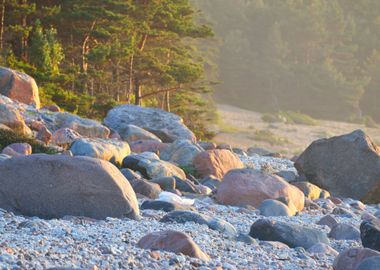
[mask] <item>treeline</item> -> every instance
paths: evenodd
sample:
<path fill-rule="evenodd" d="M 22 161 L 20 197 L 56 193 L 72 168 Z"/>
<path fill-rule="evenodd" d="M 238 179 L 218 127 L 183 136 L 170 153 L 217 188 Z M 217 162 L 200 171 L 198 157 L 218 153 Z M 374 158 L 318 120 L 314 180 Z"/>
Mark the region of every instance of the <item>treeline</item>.
<path fill-rule="evenodd" d="M 207 136 L 205 129 L 205 123 L 214 116 L 208 101 L 203 98 L 203 94 L 210 92 L 209 81 L 205 75 L 204 54 L 194 45 L 196 40 L 212 37 L 213 33 L 210 27 L 198 22 L 199 14 L 186 0 L 0 0 L 0 45 L 1 55 L 0 64 L 23 71 L 35 77 L 41 89 L 42 100 L 46 103 L 53 102 L 67 110 L 88 116 L 101 118 L 109 108 L 119 103 L 143 104 L 160 107 L 168 111 L 172 110 L 180 112 L 188 124 L 203 136 Z"/>
<path fill-rule="evenodd" d="M 215 26 L 215 30 L 222 40 L 217 61 L 223 83 L 218 88 L 218 95 L 221 101 L 232 103 L 252 110 L 269 111 L 287 110 L 303 112 L 321 118 L 358 121 L 370 116 L 380 123 L 380 1 L 362 0 L 244 0 L 195 0 Z"/>

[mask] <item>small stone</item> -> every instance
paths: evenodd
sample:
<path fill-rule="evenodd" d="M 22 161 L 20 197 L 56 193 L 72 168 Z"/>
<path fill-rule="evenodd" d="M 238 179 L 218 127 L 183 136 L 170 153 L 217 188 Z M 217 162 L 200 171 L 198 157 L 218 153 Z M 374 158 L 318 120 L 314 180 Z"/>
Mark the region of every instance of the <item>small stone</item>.
<path fill-rule="evenodd" d="M 313 253 L 326 255 L 337 256 L 339 253 L 334 249 L 330 246 L 326 244 L 322 243 L 318 243 L 307 249 L 308 252 Z"/>
<path fill-rule="evenodd" d="M 319 225 L 323 225 L 327 226 L 331 229 L 337 225 L 338 225 L 338 223 L 335 218 L 330 215 L 327 215 L 323 217 L 316 223 Z"/>
<path fill-rule="evenodd" d="M 179 253 L 204 260 L 209 260 L 209 256 L 201 250 L 197 244 L 186 234 L 181 232 L 169 230 L 169 231 L 156 232 L 146 235 L 138 241 L 138 245 L 140 248 L 149 249 L 156 249 L 163 250 L 176 253 Z"/>

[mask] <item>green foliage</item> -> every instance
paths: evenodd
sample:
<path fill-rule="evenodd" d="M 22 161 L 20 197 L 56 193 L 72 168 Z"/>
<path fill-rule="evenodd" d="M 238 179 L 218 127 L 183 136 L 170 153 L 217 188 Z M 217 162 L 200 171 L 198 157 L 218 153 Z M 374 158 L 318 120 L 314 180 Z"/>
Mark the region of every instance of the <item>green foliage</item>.
<path fill-rule="evenodd" d="M 291 143 L 288 139 L 280 137 L 276 135 L 269 130 L 257 130 L 254 132 L 253 139 L 259 141 L 266 142 L 272 145 L 280 145 L 289 144 Z"/>
<path fill-rule="evenodd" d="M 197 171 L 193 166 L 178 166 L 187 174 L 189 174 L 195 177 L 195 178 L 199 178 L 201 177 L 199 173 Z"/>
<path fill-rule="evenodd" d="M 317 120 L 314 119 L 310 116 L 302 113 L 290 111 L 283 111 L 285 112 L 271 113 L 267 113 L 263 114 L 261 118 L 264 122 L 273 123 L 281 123 L 279 122 L 290 124 L 295 124 L 306 125 L 315 126 L 319 124 Z"/>
<path fill-rule="evenodd" d="M 4 149 L 7 146 L 14 143 L 27 143 L 31 145 L 32 147 L 32 152 L 35 153 L 39 153 L 54 154 L 58 153 L 56 149 L 48 147 L 34 139 L 29 138 L 24 135 L 19 134 L 9 130 L 0 129 L 0 150 Z"/>
<path fill-rule="evenodd" d="M 314 126 L 318 125 L 318 121 L 314 119 L 310 116 L 302 113 L 290 111 L 286 111 L 284 112 L 280 112 L 279 114 L 279 118 L 282 119 L 286 119 L 286 123 L 293 124 L 307 125 Z"/>
<path fill-rule="evenodd" d="M 380 64 L 379 47 L 380 37 L 379 18 L 380 2 L 363 0 L 323 0 L 301 1 L 247 0 L 194 0 L 213 23 L 216 33 L 224 42 L 217 45 L 219 57 L 215 59 L 220 69 L 220 78 L 225 82 L 218 87 L 218 97 L 222 101 L 252 110 L 265 112 L 296 111 L 310 115 L 315 118 L 345 120 L 359 118 L 363 115 L 371 115 L 376 121 L 380 121 L 380 95 L 379 80 Z M 267 121 L 278 121 L 275 119 L 266 117 Z"/>
<path fill-rule="evenodd" d="M 266 113 L 264 114 L 263 114 L 261 118 L 264 122 L 271 123 L 275 123 L 284 122 L 284 119 L 281 119 L 279 114 L 270 113 Z"/>
<path fill-rule="evenodd" d="M 376 122 L 372 117 L 367 115 L 368 116 L 364 116 L 363 118 L 363 122 L 366 127 L 371 128 L 378 128 L 379 126 Z"/>
<path fill-rule="evenodd" d="M 27 73 L 35 78 L 41 90 L 43 104 L 55 103 L 65 110 L 89 117 L 101 119 L 111 107 L 117 104 L 130 103 L 158 106 L 164 103 L 163 109 L 177 111 L 190 126 L 196 129 L 196 133 L 203 137 L 212 136 L 206 129 L 207 120 L 212 113 L 208 100 L 202 96 L 210 84 L 205 72 L 205 63 L 209 62 L 194 44 L 196 39 L 212 37 L 213 33 L 210 27 L 201 23 L 200 14 L 187 0 L 138 1 L 132 0 L 109 0 L 105 1 L 91 0 L 70 0 L 66 1 L 50 0 L 29 0 L 25 3 L 13 0 L 5 2 L 4 41 L 1 61 L 4 65 Z M 200 117 L 189 116 L 188 108 L 191 113 L 199 113 Z M 161 100 L 164 93 L 165 103 Z"/>
<path fill-rule="evenodd" d="M 215 136 L 215 132 L 211 131 L 209 127 L 217 123 L 218 116 L 217 116 L 215 108 L 211 101 L 204 100 L 200 94 L 187 92 L 188 91 L 183 91 L 173 94 L 173 101 L 172 112 L 176 113 L 182 116 L 186 125 L 193 131 L 199 140 L 206 140 L 211 138 Z"/>

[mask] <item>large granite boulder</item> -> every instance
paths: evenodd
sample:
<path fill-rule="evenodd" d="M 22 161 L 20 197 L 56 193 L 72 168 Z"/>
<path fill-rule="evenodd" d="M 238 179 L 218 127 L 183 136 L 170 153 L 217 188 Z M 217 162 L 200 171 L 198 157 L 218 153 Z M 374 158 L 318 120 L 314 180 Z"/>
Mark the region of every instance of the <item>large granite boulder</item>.
<path fill-rule="evenodd" d="M 121 217 L 139 218 L 139 209 L 135 193 L 129 183 L 115 166 L 106 161 L 85 157 L 70 157 L 63 155 L 48 155 L 38 154 L 4 160 L 0 164 L 0 208 L 27 216 L 37 216 L 43 218 L 60 218 L 67 215 L 76 216 L 84 216 L 97 219 L 104 219 L 108 217 Z"/>
<path fill-rule="evenodd" d="M 188 140 L 176 140 L 160 153 L 160 157 L 162 160 L 169 161 L 173 163 L 175 163 L 183 167 L 187 167 L 192 166 L 194 157 L 198 155 L 200 153 L 204 151 L 199 145 L 195 144 Z"/>
<path fill-rule="evenodd" d="M 249 205 L 258 208 L 264 200 L 271 199 L 285 198 L 296 210 L 301 211 L 304 206 L 304 193 L 296 187 L 288 183 L 279 176 L 266 174 L 250 169 L 237 169 L 229 172 L 224 176 L 223 180 L 219 186 L 216 197 L 217 201 L 223 204 L 240 206 Z"/>
<path fill-rule="evenodd" d="M 37 84 L 33 78 L 26 74 L 17 71 L 2 67 L 0 67 L 0 94 L 7 96 L 13 100 L 27 104 L 34 105 L 38 109 L 40 106 L 40 102 Z"/>
<path fill-rule="evenodd" d="M 268 219 L 259 219 L 252 225 L 249 234 L 251 237 L 266 241 L 278 241 L 284 243 L 292 248 L 299 247 L 303 247 L 307 249 L 318 243 L 330 244 L 327 235 L 323 232 L 319 230 L 305 227 L 293 224 L 289 224 L 284 222 L 267 220 Z"/>
<path fill-rule="evenodd" d="M 122 164 L 123 159 L 131 153 L 130 148 L 127 142 L 117 140 L 109 139 L 98 139 L 82 138 L 75 141 L 72 145 L 70 149 L 74 156 L 86 156 L 106 160 L 118 165 Z"/>
<path fill-rule="evenodd" d="M 121 138 L 126 141 L 130 142 L 142 140 L 151 140 L 161 142 L 161 141 L 157 136 L 150 132 L 144 129 L 134 125 L 125 125 L 117 131 Z"/>
<path fill-rule="evenodd" d="M 154 108 L 150 108 L 132 105 L 120 105 L 110 110 L 104 120 L 104 124 L 114 130 L 120 133 L 127 125 L 134 125 L 151 132 L 161 139 L 164 142 L 172 142 L 178 139 L 187 139 L 192 141 L 196 141 L 195 135 L 183 124 L 183 120 L 178 116 L 174 114 L 166 112 L 162 110 Z"/>
<path fill-rule="evenodd" d="M 168 143 L 164 143 L 154 140 L 137 140 L 139 141 L 134 141 L 129 143 L 132 152 L 136 153 L 151 152 L 158 154 L 165 150 L 168 146 L 169 145 Z"/>
<path fill-rule="evenodd" d="M 60 128 L 52 134 L 52 143 L 59 146 L 65 146 L 70 145 L 75 141 L 81 138 L 81 135 L 75 131 L 71 129 L 67 128 Z"/>
<path fill-rule="evenodd" d="M 203 177 L 205 177 L 209 175 L 213 175 L 218 178 L 222 178 L 227 172 L 233 169 L 237 169 L 244 168 L 244 165 L 238 156 L 234 153 L 228 150 L 224 149 L 216 149 L 212 150 L 204 151 L 196 155 L 193 160 L 193 165 L 197 172 Z"/>
<path fill-rule="evenodd" d="M 1 153 L 10 156 L 15 157 L 28 155 L 32 154 L 32 147 L 30 144 L 26 143 L 13 143 L 4 148 Z"/>
<path fill-rule="evenodd" d="M 26 135 L 30 135 L 32 133 L 29 127 L 28 128 L 22 116 L 17 109 L 12 106 L 9 104 L 1 104 L 0 102 L 0 124 L 2 124 L 8 127 L 16 132 Z"/>
<path fill-rule="evenodd" d="M 309 182 L 303 181 L 291 182 L 291 184 L 295 186 L 301 190 L 304 193 L 305 197 L 311 200 L 315 200 L 325 196 L 329 197 L 329 192 L 321 189 L 317 186 Z"/>
<path fill-rule="evenodd" d="M 54 123 L 56 127 L 61 128 L 69 128 L 79 133 L 80 135 L 91 138 L 108 138 L 110 134 L 110 130 L 105 126 L 94 120 L 83 118 L 73 114 L 67 113 L 54 113 Z"/>
<path fill-rule="evenodd" d="M 305 176 L 308 181 L 322 188 L 327 190 L 335 196 L 349 197 L 367 202 L 380 203 L 380 151 L 366 134 L 362 130 L 357 130 L 349 134 L 325 139 L 321 139 L 314 142 L 305 150 L 295 163 L 295 165 L 300 175 Z"/>

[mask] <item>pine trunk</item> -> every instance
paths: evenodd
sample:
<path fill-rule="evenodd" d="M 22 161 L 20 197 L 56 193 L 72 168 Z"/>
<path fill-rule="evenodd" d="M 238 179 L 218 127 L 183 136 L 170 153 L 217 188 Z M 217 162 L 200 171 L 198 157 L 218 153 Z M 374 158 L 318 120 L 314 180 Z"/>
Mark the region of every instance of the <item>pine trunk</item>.
<path fill-rule="evenodd" d="M 28 38 L 28 34 L 24 33 L 22 33 L 21 38 L 21 58 L 25 61 L 27 61 L 27 56 Z M 25 29 L 27 28 L 27 16 L 26 14 L 22 16 L 21 20 L 21 24 L 24 30 Z M 22 4 L 25 5 L 27 4 L 27 0 L 22 0 Z"/>
<path fill-rule="evenodd" d="M 0 27 L 0 50 L 2 50 L 4 46 L 4 28 L 5 12 L 5 0 L 2 0 L 1 5 L 1 10 Z"/>
<path fill-rule="evenodd" d="M 134 85 L 134 91 L 135 101 L 135 105 L 137 105 L 141 106 L 141 86 L 138 80 L 135 80 Z"/>

